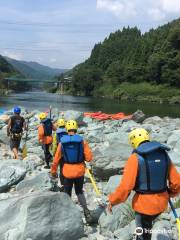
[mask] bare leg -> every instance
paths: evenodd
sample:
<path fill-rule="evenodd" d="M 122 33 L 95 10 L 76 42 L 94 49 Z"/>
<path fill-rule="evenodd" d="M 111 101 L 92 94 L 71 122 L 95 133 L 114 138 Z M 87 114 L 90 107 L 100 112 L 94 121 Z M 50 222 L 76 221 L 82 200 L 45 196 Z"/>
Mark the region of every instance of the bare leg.
<path fill-rule="evenodd" d="M 12 150 L 14 154 L 14 159 L 18 159 L 18 149 L 17 148 L 13 148 Z"/>

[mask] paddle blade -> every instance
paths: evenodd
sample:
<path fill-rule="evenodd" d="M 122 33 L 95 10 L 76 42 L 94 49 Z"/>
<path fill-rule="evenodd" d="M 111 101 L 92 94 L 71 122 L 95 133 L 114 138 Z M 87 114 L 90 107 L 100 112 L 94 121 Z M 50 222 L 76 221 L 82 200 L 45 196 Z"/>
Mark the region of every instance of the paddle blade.
<path fill-rule="evenodd" d="M 176 218 L 176 222 L 178 230 L 179 238 L 179 240 L 180 240 L 180 219 L 178 218 Z"/>
<path fill-rule="evenodd" d="M 27 157 L 27 148 L 26 144 L 24 144 L 22 150 L 22 157 L 23 159 Z"/>

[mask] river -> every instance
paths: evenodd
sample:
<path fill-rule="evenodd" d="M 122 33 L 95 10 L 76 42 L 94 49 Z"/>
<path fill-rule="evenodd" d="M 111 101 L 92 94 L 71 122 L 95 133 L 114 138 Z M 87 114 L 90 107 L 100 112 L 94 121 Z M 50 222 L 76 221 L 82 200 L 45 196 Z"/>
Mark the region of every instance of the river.
<path fill-rule="evenodd" d="M 66 95 L 60 95 L 43 92 L 26 92 L 24 93 L 14 93 L 8 96 L 0 97 L 0 108 L 6 109 L 10 109 L 15 105 L 23 106 L 29 110 L 38 109 L 44 111 L 48 109 L 50 105 L 54 108 L 58 108 L 62 111 L 67 110 L 90 111 L 102 111 L 107 113 L 111 113 L 124 112 L 128 114 L 135 112 L 137 109 L 141 109 L 147 116 L 158 116 L 162 117 L 165 116 L 176 117 L 180 117 L 180 106 L 178 105 L 156 104 L 155 103 L 125 102 L 115 100 L 100 98 L 82 97 L 78 97 Z"/>

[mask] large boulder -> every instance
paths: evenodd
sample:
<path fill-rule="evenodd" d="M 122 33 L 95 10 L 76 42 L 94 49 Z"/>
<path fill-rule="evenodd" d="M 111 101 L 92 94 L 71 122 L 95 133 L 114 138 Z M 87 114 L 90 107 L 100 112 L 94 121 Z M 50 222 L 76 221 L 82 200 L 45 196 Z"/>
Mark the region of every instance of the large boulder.
<path fill-rule="evenodd" d="M 132 119 L 133 120 L 138 123 L 141 123 L 145 120 L 146 116 L 141 110 L 137 110 L 134 114 L 133 112 Z"/>
<path fill-rule="evenodd" d="M 0 115 L 0 121 L 5 122 L 3 123 L 8 123 L 10 117 L 7 115 Z"/>
<path fill-rule="evenodd" d="M 64 118 L 66 121 L 71 120 L 75 120 L 79 123 L 77 124 L 81 124 L 83 121 L 83 117 L 84 117 L 82 112 L 81 112 L 70 110 L 66 111 L 64 113 Z"/>
<path fill-rule="evenodd" d="M 21 161 L 15 160 L 3 160 L 1 161 L 0 162 L 0 192 L 3 192 L 8 190 L 12 185 L 16 184 L 24 178 L 26 174 L 26 170 L 23 163 Z"/>
<path fill-rule="evenodd" d="M 18 184 L 16 187 L 16 190 L 19 191 L 27 192 L 31 190 L 31 191 L 44 190 L 46 189 L 47 190 L 51 188 L 51 185 L 49 176 L 47 172 L 43 172 L 38 174 L 25 179 L 19 183 Z"/>
<path fill-rule="evenodd" d="M 103 142 L 103 135 L 101 131 L 93 131 L 89 133 L 86 139 L 87 139 L 89 143 L 98 143 Z"/>
<path fill-rule="evenodd" d="M 178 154 L 178 153 L 174 151 L 172 151 L 168 152 L 168 153 L 170 157 L 170 158 L 175 165 L 180 167 L 180 154 Z"/>
<path fill-rule="evenodd" d="M 115 231 L 114 234 L 115 238 L 117 238 L 119 240 L 132 240 L 133 238 L 134 233 L 136 228 L 135 221 L 136 220 L 134 220 L 129 223 L 131 224 L 129 224 L 123 228 L 121 228 Z"/>
<path fill-rule="evenodd" d="M 115 190 L 119 185 L 122 178 L 122 175 L 117 175 L 110 177 L 110 178 L 104 190 L 105 194 L 107 194 L 107 195 L 115 191 Z"/>
<path fill-rule="evenodd" d="M 177 145 L 176 144 L 180 139 L 180 130 L 177 130 L 173 131 L 169 138 L 168 137 L 167 144 L 173 148 Z"/>
<path fill-rule="evenodd" d="M 0 143 L 9 144 L 9 137 L 7 135 L 7 129 L 8 128 L 4 127 L 0 130 Z"/>
<path fill-rule="evenodd" d="M 94 149 L 93 154 L 94 155 L 93 168 L 95 175 L 102 179 L 106 179 L 116 174 L 120 174 L 121 173 L 126 161 L 130 155 L 132 151 L 131 147 L 128 144 L 115 142 L 116 143 L 112 144 L 107 143 L 107 145 L 100 145 Z"/>
<path fill-rule="evenodd" d="M 51 240 L 49 239 L 58 240 L 76 240 L 82 238 L 84 233 L 83 223 L 80 211 L 78 209 L 67 195 L 63 193 L 44 192 L 40 191 L 40 192 L 29 193 L 24 195 L 0 201 L 0 207 L 1 211 L 0 218 L 0 239 L 3 240 L 7 239 L 10 240 L 23 240 L 27 239 L 38 240 Z"/>
<path fill-rule="evenodd" d="M 104 212 L 102 214 L 99 219 L 99 222 L 101 234 L 103 234 L 110 231 L 111 232 L 113 232 L 121 228 L 123 228 L 131 222 L 134 218 L 134 213 L 129 202 L 128 202 L 117 205 L 112 208 L 113 214 L 108 213 L 108 209 Z"/>
<path fill-rule="evenodd" d="M 43 165 L 44 163 L 44 162 L 38 155 L 34 154 L 30 154 L 28 153 L 26 158 L 23 159 L 25 166 L 26 164 L 26 169 L 29 170 L 33 170 L 37 168 L 39 166 Z"/>
<path fill-rule="evenodd" d="M 176 234 L 171 228 L 171 225 L 169 221 L 165 220 L 161 220 L 161 221 L 156 222 L 153 227 L 152 232 L 152 240 L 167 240 L 178 239 Z M 173 236 L 174 234 L 175 238 Z"/>
<path fill-rule="evenodd" d="M 144 120 L 143 123 L 147 124 L 151 124 L 156 125 L 154 124 L 160 125 L 164 122 L 163 119 L 158 116 L 152 116 L 154 117 L 150 117 Z"/>

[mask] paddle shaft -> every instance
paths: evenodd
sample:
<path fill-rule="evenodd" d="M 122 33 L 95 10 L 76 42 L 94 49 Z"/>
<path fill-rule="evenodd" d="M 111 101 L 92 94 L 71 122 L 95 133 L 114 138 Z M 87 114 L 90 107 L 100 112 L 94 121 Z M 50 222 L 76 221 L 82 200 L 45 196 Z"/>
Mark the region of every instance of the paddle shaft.
<path fill-rule="evenodd" d="M 173 213 L 176 219 L 178 219 L 178 216 L 176 211 L 172 203 L 171 199 L 169 199 L 169 203 Z"/>

